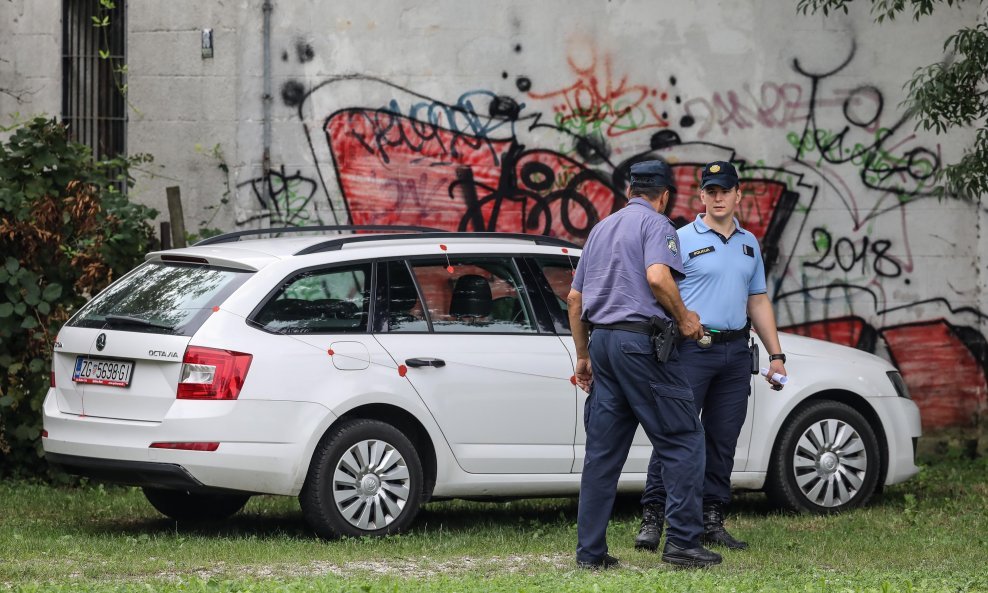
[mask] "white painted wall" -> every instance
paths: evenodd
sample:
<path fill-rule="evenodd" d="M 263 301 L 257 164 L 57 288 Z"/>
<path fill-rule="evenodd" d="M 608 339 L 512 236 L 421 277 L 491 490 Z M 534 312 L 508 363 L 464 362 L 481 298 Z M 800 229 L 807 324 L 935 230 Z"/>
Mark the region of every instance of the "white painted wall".
<path fill-rule="evenodd" d="M 904 117 L 902 87 L 916 67 L 940 60 L 946 35 L 985 16 L 980 5 L 945 8 L 917 23 L 908 18 L 875 25 L 864 3 L 853 3 L 849 14 L 800 16 L 792 0 L 674 2 L 670 0 L 499 2 L 432 1 L 325 2 L 272 0 L 272 176 L 265 176 L 262 160 L 262 0 L 217 3 L 177 0 L 149 5 L 131 2 L 128 9 L 129 150 L 156 156 L 134 195 L 165 213 L 165 186 L 181 186 L 189 231 L 205 226 L 231 230 L 289 223 L 397 222 L 470 227 L 459 185 L 450 193 L 456 165 L 471 165 L 480 199 L 505 189 L 505 180 L 524 185 L 521 165 L 541 160 L 560 178 L 589 171 L 621 191 L 614 174 L 630 159 L 650 154 L 668 159 L 685 173 L 680 214 L 688 210 L 690 165 L 728 157 L 741 164 L 752 188 L 782 188 L 796 193 L 794 211 L 773 242 L 780 256 L 768 279 L 781 325 L 814 324 L 806 331 L 843 342 L 841 330 L 861 322 L 875 336 L 873 351 L 896 361 L 932 414 L 931 424 L 956 423 L 986 410 L 986 280 L 983 206 L 928 197 L 928 175 L 940 164 L 958 160 L 973 131 L 941 137 L 918 131 Z M 54 0 L 6 0 L 0 7 L 0 113 L 59 112 L 59 3 Z M 398 121 L 392 110 L 417 121 L 415 139 L 363 148 L 354 138 L 376 129 L 395 141 Z M 574 149 L 575 137 L 590 134 L 606 145 L 604 161 Z M 458 129 L 460 154 L 429 152 L 449 129 Z M 527 152 L 516 169 L 498 181 L 510 145 Z M 200 31 L 213 28 L 216 52 L 211 60 L 200 57 Z M 332 139 L 324 129 L 331 115 L 345 109 L 362 110 L 336 128 Z M 495 98 L 518 111 L 518 120 L 490 116 L 490 103 Z M 493 229 L 521 230 L 519 215 L 503 212 Z M 654 136 L 674 132 L 680 142 L 650 153 Z M 600 217 L 609 212 L 608 194 L 588 192 Z M 555 207 L 551 232 L 569 236 Z M 267 209 L 259 200 L 266 180 L 274 194 Z M 843 141 L 827 152 L 820 147 L 843 133 Z M 579 227 L 586 214 L 571 210 Z"/>

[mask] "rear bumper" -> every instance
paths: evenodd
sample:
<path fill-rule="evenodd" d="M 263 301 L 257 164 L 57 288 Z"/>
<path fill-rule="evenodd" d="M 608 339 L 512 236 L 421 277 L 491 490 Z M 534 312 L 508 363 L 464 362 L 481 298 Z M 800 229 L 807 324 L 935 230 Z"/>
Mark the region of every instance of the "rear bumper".
<path fill-rule="evenodd" d="M 181 466 L 176 464 L 117 460 L 86 457 L 54 453 L 46 453 L 46 459 L 53 468 L 72 474 L 106 482 L 112 482 L 136 486 L 183 490 L 193 492 L 204 492 L 222 490 L 204 485 Z"/>
<path fill-rule="evenodd" d="M 96 479 L 135 485 L 196 490 L 221 490 L 271 494 L 297 495 L 306 474 L 312 451 L 322 432 L 335 418 L 325 407 L 313 403 L 251 400 L 220 402 L 178 401 L 161 422 L 134 421 L 61 413 L 53 397 L 48 397 L 44 405 L 44 427 L 49 436 L 42 438 L 47 460 L 71 473 Z M 220 442 L 217 451 L 198 451 L 150 448 L 152 442 L 202 442 Z"/>

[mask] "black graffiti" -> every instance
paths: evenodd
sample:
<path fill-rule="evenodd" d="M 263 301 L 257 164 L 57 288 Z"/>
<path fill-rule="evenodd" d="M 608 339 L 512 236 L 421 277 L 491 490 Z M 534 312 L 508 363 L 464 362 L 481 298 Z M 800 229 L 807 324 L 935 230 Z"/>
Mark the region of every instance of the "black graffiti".
<path fill-rule="evenodd" d="M 563 187 L 556 189 L 558 175 L 551 167 L 536 159 L 527 160 L 521 167 L 520 176 L 515 174 L 519 162 L 527 157 L 546 155 L 559 156 L 553 152 L 540 150 L 526 151 L 524 146 L 514 143 L 502 156 L 502 166 L 497 188 L 476 182 L 469 167 L 458 167 L 456 173 L 457 180 L 450 185 L 449 194 L 452 199 L 461 197 L 467 208 L 461 219 L 458 231 L 497 231 L 500 214 L 505 201 L 521 204 L 523 229 L 541 234 L 550 234 L 553 223 L 552 206 L 559 201 L 560 223 L 567 232 L 576 237 L 586 238 L 592 227 L 602 218 L 592 202 L 579 190 L 583 184 L 597 182 L 609 187 L 609 180 L 591 170 L 584 168 L 568 179 Z M 575 207 L 587 221 L 582 227 L 573 221 Z M 614 191 L 615 205 L 621 195 Z M 485 221 L 484 212 L 489 209 L 490 213 Z"/>
<path fill-rule="evenodd" d="M 912 199 L 934 195 L 931 180 L 941 168 L 941 160 L 936 151 L 925 147 L 914 147 L 900 155 L 894 153 L 897 146 L 895 138 L 912 116 L 911 112 L 905 112 L 890 126 L 878 126 L 886 104 L 882 93 L 874 86 L 866 85 L 853 89 L 843 101 L 842 112 L 846 124 L 830 130 L 817 121 L 821 110 L 820 87 L 823 82 L 838 75 L 852 60 L 856 52 L 853 44 L 849 54 L 841 64 L 829 72 L 811 73 L 804 69 L 797 58 L 793 60 L 793 67 L 800 74 L 810 79 L 810 96 L 807 119 L 802 133 L 790 135 L 790 141 L 795 149 L 795 160 L 813 165 L 813 161 L 835 165 L 851 164 L 857 168 L 862 184 L 867 188 L 896 197 L 897 201 L 883 211 L 898 207 L 904 202 Z M 863 218 L 867 220 L 878 214 L 877 206 Z M 851 208 L 846 197 L 840 196 L 847 206 Z"/>
<path fill-rule="evenodd" d="M 830 232 L 823 228 L 817 227 L 811 230 L 810 239 L 816 252 L 822 255 L 814 262 L 804 262 L 804 266 L 829 271 L 837 267 L 845 272 L 849 272 L 859 266 L 862 273 L 867 273 L 869 269 L 881 277 L 896 278 L 902 275 L 902 264 L 888 254 L 892 244 L 888 239 L 871 240 L 865 235 L 858 245 L 848 237 L 841 237 L 834 241 Z"/>
<path fill-rule="evenodd" d="M 251 216 L 237 223 L 242 223 L 263 218 L 269 218 L 272 226 L 304 226 L 310 224 L 321 224 L 321 221 L 313 220 L 313 214 L 309 209 L 318 186 L 314 180 L 303 176 L 300 170 L 289 176 L 283 164 L 279 170 L 271 170 L 266 174 L 237 185 L 238 189 L 249 186 L 259 206 L 265 213 Z"/>

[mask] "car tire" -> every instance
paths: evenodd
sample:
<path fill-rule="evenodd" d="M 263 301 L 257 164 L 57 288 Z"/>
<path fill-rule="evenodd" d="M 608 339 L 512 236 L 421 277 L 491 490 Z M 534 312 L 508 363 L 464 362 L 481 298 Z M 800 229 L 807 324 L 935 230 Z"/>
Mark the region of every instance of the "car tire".
<path fill-rule="evenodd" d="M 880 451 L 874 431 L 868 422 L 857 410 L 840 402 L 823 400 L 813 402 L 795 412 L 786 422 L 776 441 L 766 482 L 766 493 L 777 505 L 797 511 L 824 514 L 837 512 L 862 506 L 869 500 L 876 490 L 881 464 Z"/>
<path fill-rule="evenodd" d="M 408 528 L 418 511 L 421 502 L 424 478 L 420 459 L 412 442 L 400 431 L 390 424 L 370 419 L 356 419 L 343 423 L 326 434 L 316 448 L 299 499 L 305 519 L 318 536 L 328 539 L 344 536 L 380 536 L 399 533 Z"/>
<path fill-rule="evenodd" d="M 226 519 L 241 510 L 249 500 L 250 494 L 202 493 L 145 487 L 143 491 L 146 498 L 154 508 L 163 514 L 175 520 L 182 521 L 216 521 Z"/>

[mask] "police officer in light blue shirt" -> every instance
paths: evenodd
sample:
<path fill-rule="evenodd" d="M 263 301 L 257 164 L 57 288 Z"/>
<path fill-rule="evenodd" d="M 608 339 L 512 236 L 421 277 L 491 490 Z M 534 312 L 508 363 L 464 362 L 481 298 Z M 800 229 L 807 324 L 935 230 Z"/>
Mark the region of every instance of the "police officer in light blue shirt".
<path fill-rule="evenodd" d="M 586 445 L 579 500 L 577 562 L 581 568 L 601 569 L 617 565 L 617 559 L 609 555 L 605 537 L 621 470 L 627 458 L 637 426 L 641 424 L 661 462 L 669 530 L 663 560 L 680 566 L 701 567 L 721 562 L 721 556 L 702 547 L 701 497 L 704 456 L 702 428 L 696 415 L 691 392 L 675 346 L 674 321 L 684 336 L 696 339 L 703 335 L 699 317 L 683 305 L 676 283 L 683 271 L 678 235 L 664 212 L 674 186 L 669 166 L 660 160 L 632 164 L 628 206 L 597 223 L 590 233 L 578 265 L 568 299 L 570 323 L 577 354 L 576 377 L 578 386 L 590 393 L 585 406 Z"/>
<path fill-rule="evenodd" d="M 706 456 L 703 501 L 704 543 L 724 546 L 730 549 L 746 549 L 747 544 L 734 538 L 724 527 L 724 510 L 730 499 L 730 478 L 736 444 L 746 415 L 752 364 L 748 341 L 753 326 L 770 354 L 770 369 L 766 379 L 777 391 L 783 385 L 771 379 L 774 373 L 786 374 L 771 303 L 767 295 L 764 267 L 757 239 L 742 228 L 734 215 L 741 199 L 739 180 L 735 168 L 728 162 L 718 161 L 705 165 L 701 178 L 701 196 L 706 212 L 678 231 L 686 278 L 679 285 L 686 306 L 698 312 L 706 330 L 702 340 L 685 342 L 681 347 L 681 359 L 693 390 L 697 413 L 702 412 Z M 661 457 L 653 453 L 643 499 L 643 518 L 640 531 L 635 541 L 636 549 L 657 549 L 662 530 L 666 493 Z"/>

